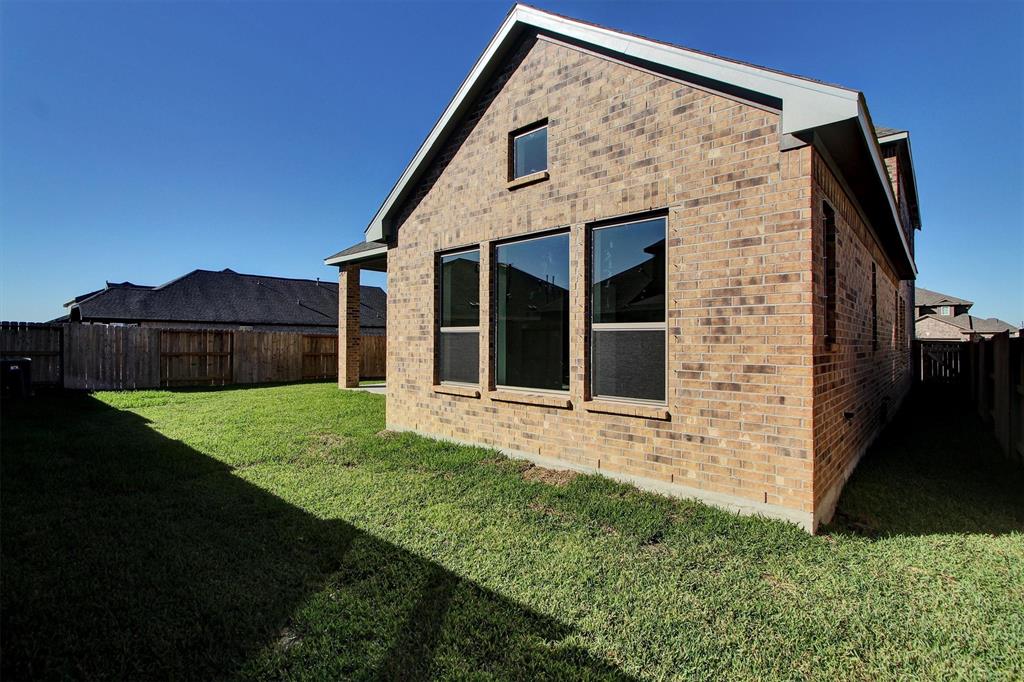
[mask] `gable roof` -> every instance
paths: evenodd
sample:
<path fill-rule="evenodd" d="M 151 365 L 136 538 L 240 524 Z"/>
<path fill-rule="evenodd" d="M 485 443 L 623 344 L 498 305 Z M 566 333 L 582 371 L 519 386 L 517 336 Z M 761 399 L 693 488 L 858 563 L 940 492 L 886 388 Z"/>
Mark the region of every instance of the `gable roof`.
<path fill-rule="evenodd" d="M 876 126 L 876 134 L 879 144 L 883 146 L 893 146 L 905 152 L 907 164 L 900 172 L 908 177 L 909 181 L 904 183 L 904 188 L 907 193 L 908 208 L 910 209 L 912 225 L 915 229 L 921 229 L 921 223 L 919 197 L 913 160 L 909 131 L 905 129 L 900 129 L 883 126 Z"/>
<path fill-rule="evenodd" d="M 975 304 L 971 301 L 959 298 L 919 287 L 915 287 L 915 306 L 922 306 L 953 305 L 960 305 L 971 306 Z"/>
<path fill-rule="evenodd" d="M 1019 328 L 997 318 L 982 318 L 965 313 L 955 315 L 925 314 L 916 320 L 930 319 L 950 325 L 966 333 L 982 333 L 1017 332 Z"/>
<path fill-rule="evenodd" d="M 227 269 L 222 271 L 195 270 L 165 284 L 153 287 L 129 284 L 110 284 L 104 289 L 78 297 L 67 303 L 71 318 L 86 321 L 156 321 L 337 328 L 338 319 L 338 287 L 336 282 L 242 274 Z M 360 286 L 360 324 L 362 328 L 386 326 L 387 294 L 378 287 Z"/>
<path fill-rule="evenodd" d="M 780 137 L 785 148 L 812 144 L 828 150 L 827 158 L 844 173 L 885 247 L 897 255 L 893 261 L 902 277 L 916 277 L 916 267 L 900 223 L 899 214 L 863 95 L 857 91 L 621 32 L 518 4 L 514 6 L 366 228 L 365 241 L 386 242 L 394 231 L 393 220 L 403 203 L 469 109 L 507 53 L 528 33 L 550 35 L 686 81 L 695 82 L 769 104 L 781 113 Z M 334 266 L 348 259 L 341 253 L 324 260 Z"/>
<path fill-rule="evenodd" d="M 994 317 L 988 318 L 982 318 L 971 315 L 972 329 L 979 332 L 1004 332 L 1002 331 L 1015 332 L 1019 330 L 1017 326 Z"/>
<path fill-rule="evenodd" d="M 905 129 L 900 129 L 883 126 L 875 126 L 876 137 L 881 141 L 885 140 L 888 138 L 905 135 L 910 133 Z"/>

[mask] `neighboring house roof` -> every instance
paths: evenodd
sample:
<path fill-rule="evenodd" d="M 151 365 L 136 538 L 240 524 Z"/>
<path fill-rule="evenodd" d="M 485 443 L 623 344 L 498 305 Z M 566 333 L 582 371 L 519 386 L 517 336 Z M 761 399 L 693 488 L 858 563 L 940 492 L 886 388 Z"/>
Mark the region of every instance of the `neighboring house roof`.
<path fill-rule="evenodd" d="M 151 321 L 336 328 L 338 319 L 338 287 L 336 282 L 242 274 L 227 269 L 222 271 L 196 270 L 160 286 L 142 286 L 129 283 L 109 284 L 104 289 L 77 297 L 64 305 L 70 309 L 70 319 L 77 321 Z M 360 286 L 360 324 L 362 328 L 386 326 L 387 294 L 378 287 Z"/>
<path fill-rule="evenodd" d="M 974 302 L 919 287 L 915 287 L 915 306 L 928 306 L 928 307 L 941 305 L 972 306 Z"/>
<path fill-rule="evenodd" d="M 992 333 L 1005 332 L 1003 331 L 1013 332 L 1017 332 L 1018 328 L 1014 325 L 994 317 L 990 318 L 982 318 L 971 316 L 972 329 L 977 332 Z"/>
<path fill-rule="evenodd" d="M 907 239 L 901 227 L 896 202 L 863 94 L 857 91 L 621 32 L 518 4 L 514 6 L 365 230 L 366 242 L 387 242 L 394 230 L 393 220 L 418 182 L 485 87 L 507 53 L 528 33 L 542 33 L 675 78 L 760 103 L 781 112 L 780 139 L 784 148 L 813 144 L 827 151 L 827 156 L 843 173 L 886 249 L 897 256 L 893 260 L 902 278 L 914 278 L 916 270 Z M 336 266 L 350 259 L 337 253 L 324 262 Z"/>
<path fill-rule="evenodd" d="M 951 315 L 928 314 L 918 317 L 916 321 L 930 319 L 953 326 L 965 333 L 982 333 L 1017 332 L 1018 328 L 1011 324 L 996 318 L 982 318 L 964 313 L 955 316 Z"/>
<path fill-rule="evenodd" d="M 900 129 L 883 126 L 875 126 L 876 137 L 880 140 L 898 135 L 904 134 L 910 132 L 905 129 Z"/>

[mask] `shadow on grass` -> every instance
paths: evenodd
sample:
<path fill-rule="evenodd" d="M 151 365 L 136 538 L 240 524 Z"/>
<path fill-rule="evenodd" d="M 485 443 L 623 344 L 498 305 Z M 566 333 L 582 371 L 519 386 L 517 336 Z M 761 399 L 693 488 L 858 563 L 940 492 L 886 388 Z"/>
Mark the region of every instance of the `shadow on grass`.
<path fill-rule="evenodd" d="M 872 537 L 942 534 L 1004 534 L 1024 531 L 1024 467 L 1008 459 L 1002 452 L 989 427 L 982 422 L 973 406 L 955 388 L 942 386 L 918 386 L 907 399 L 900 411 L 862 460 L 840 499 L 834 519 L 827 532 L 845 532 Z"/>
<path fill-rule="evenodd" d="M 224 464 L 154 431 L 140 415 L 114 409 L 87 395 L 65 394 L 4 406 L 2 442 L 2 632 L 2 674 L 5 679 L 52 677 L 161 678 L 277 677 L 299 675 L 328 678 L 420 679 L 436 675 L 459 676 L 482 670 L 503 677 L 627 679 L 619 670 L 562 641 L 572 633 L 562 624 L 505 599 L 430 562 L 340 521 L 320 519 L 239 478 Z"/>

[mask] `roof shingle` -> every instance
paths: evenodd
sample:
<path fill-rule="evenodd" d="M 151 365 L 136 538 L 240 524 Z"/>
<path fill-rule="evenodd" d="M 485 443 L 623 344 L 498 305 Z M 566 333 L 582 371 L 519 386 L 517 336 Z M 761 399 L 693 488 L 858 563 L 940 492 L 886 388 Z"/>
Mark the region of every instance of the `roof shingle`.
<path fill-rule="evenodd" d="M 75 298 L 66 305 L 78 311 L 83 321 L 147 321 L 219 323 L 246 325 L 276 325 L 337 328 L 338 319 L 338 288 L 336 282 L 240 274 L 230 270 L 218 271 L 197 270 L 157 287 L 122 284 L 109 285 L 105 289 Z M 361 286 L 361 327 L 382 328 L 386 325 L 387 294 L 379 287 Z"/>

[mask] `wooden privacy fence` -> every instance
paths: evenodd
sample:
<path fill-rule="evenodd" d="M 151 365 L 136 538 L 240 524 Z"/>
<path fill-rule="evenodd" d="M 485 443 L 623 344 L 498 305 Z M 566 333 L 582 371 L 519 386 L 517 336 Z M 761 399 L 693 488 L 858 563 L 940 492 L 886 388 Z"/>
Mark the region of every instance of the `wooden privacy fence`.
<path fill-rule="evenodd" d="M 369 379 L 383 379 L 386 375 L 386 336 L 361 336 L 361 377 Z M 336 376 L 337 368 L 335 363 L 334 371 Z"/>
<path fill-rule="evenodd" d="M 941 383 L 957 385 L 964 390 L 984 421 L 990 424 L 1003 450 L 1012 458 L 1024 461 L 1024 362 L 1022 358 L 1022 338 L 1009 338 L 1009 333 L 1004 332 L 987 339 L 968 342 L 945 342 L 915 341 L 915 356 L 918 368 L 918 381 L 924 385 Z"/>
<path fill-rule="evenodd" d="M 46 324 L 0 321 L 0 355 L 7 357 L 28 357 L 32 359 L 32 383 L 36 385 L 50 385 L 59 386 L 63 385 L 63 334 L 60 326 Z"/>
<path fill-rule="evenodd" d="M 224 385 L 337 379 L 337 335 L 276 332 L 115 326 L 102 324 L 39 324 L 3 322 L 0 326 L 0 356 L 32 358 L 33 384 L 91 390 Z M 386 337 L 363 337 L 362 376 L 378 378 L 384 377 Z"/>
<path fill-rule="evenodd" d="M 941 342 L 919 341 L 917 350 L 919 374 L 920 381 L 924 383 L 957 383 L 961 380 L 962 358 L 965 348 L 965 344 L 961 342 Z"/>

